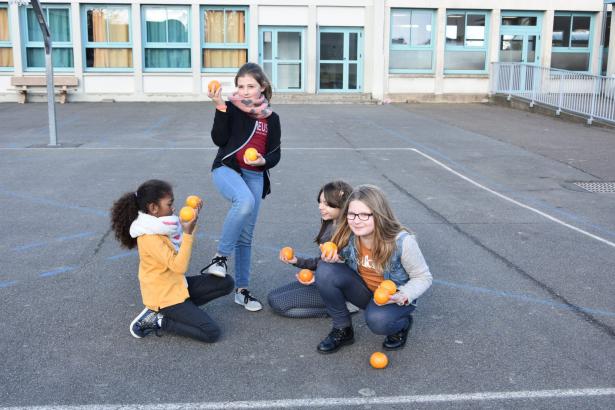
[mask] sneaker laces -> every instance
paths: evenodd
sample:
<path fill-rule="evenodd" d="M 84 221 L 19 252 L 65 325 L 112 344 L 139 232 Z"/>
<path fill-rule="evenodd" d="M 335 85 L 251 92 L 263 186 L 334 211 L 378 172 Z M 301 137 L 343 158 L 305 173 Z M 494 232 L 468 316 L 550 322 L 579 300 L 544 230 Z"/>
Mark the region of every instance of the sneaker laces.
<path fill-rule="evenodd" d="M 152 312 L 144 318 L 136 323 L 136 324 L 143 333 L 144 337 L 155 331 L 156 336 L 160 337 L 162 335 L 158 332 L 162 329 L 158 324 L 159 315 L 163 316 L 156 312 Z"/>
<path fill-rule="evenodd" d="M 203 268 L 200 272 L 202 274 L 206 274 L 207 269 L 212 266 L 215 265 L 223 266 L 225 270 L 226 268 L 227 270 L 227 257 L 223 256 L 215 256 L 212 260 L 212 262 Z"/>
<path fill-rule="evenodd" d="M 258 300 L 250 294 L 249 290 L 247 289 L 242 289 L 239 293 L 243 295 L 244 297 L 244 304 L 248 304 L 250 301 L 254 301 L 258 302 Z"/>

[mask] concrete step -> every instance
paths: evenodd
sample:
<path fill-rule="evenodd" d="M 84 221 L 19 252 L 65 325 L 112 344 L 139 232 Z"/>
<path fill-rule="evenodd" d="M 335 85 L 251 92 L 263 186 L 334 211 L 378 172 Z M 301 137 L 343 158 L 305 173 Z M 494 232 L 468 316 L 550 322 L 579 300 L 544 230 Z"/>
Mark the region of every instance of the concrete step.
<path fill-rule="evenodd" d="M 363 93 L 326 93 L 320 94 L 298 93 L 288 93 L 278 92 L 273 94 L 272 104 L 374 104 L 379 101 L 372 99 L 371 94 Z"/>

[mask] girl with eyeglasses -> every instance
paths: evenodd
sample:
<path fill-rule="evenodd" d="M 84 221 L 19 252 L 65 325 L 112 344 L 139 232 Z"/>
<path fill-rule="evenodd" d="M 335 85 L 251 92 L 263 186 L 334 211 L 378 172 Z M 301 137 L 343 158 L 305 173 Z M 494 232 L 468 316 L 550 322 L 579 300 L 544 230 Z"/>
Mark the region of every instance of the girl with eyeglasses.
<path fill-rule="evenodd" d="M 327 311 L 324 303 L 313 281 L 307 283 L 301 282 L 297 274 L 297 280 L 273 290 L 268 295 L 268 302 L 274 312 L 282 316 L 294 318 L 315 318 L 327 316 Z M 318 206 L 321 218 L 321 228 L 313 241 L 317 244 L 322 244 L 330 240 L 335 229 L 343 206 L 352 191 L 352 187 L 344 181 L 332 181 L 321 187 L 317 196 Z M 288 260 L 281 250 L 278 258 L 283 262 L 294 266 L 300 269 L 308 269 L 314 271 L 321 260 L 320 255 L 310 258 L 305 258 L 294 256 Z M 358 311 L 357 307 L 352 305 L 348 307 L 354 312 Z"/>
<path fill-rule="evenodd" d="M 398 221 L 382 191 L 374 185 L 362 185 L 355 188 L 342 210 L 338 226 L 332 238 L 339 249 L 329 254 L 323 253 L 315 275 L 315 283 L 333 323 L 333 328 L 326 338 L 319 344 L 317 350 L 321 353 L 332 353 L 355 341 L 351 318 L 346 305 L 347 300 L 365 311 L 365 321 L 374 334 L 385 335 L 382 347 L 386 350 L 396 350 L 404 347 L 412 322 L 412 313 L 416 306 L 416 300 L 431 286 L 432 276 L 419 248 L 414 235 Z M 395 283 L 397 290 L 386 303 L 377 303 L 372 296 L 380 283 L 388 279 Z"/>

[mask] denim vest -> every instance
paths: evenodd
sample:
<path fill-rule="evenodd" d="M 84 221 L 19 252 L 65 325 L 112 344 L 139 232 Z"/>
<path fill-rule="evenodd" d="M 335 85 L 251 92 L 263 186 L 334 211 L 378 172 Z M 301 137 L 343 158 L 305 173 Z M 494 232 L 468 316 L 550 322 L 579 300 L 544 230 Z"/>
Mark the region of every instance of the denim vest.
<path fill-rule="evenodd" d="M 401 262 L 401 256 L 404 239 L 410 234 L 403 230 L 396 238 L 396 248 L 383 274 L 385 280 L 390 279 L 398 286 L 406 284 L 409 280 L 409 275 L 405 270 Z M 359 253 L 355 245 L 355 236 L 351 234 L 347 246 L 343 248 L 339 254 L 344 260 L 347 265 L 356 272 L 358 272 L 358 261 Z"/>

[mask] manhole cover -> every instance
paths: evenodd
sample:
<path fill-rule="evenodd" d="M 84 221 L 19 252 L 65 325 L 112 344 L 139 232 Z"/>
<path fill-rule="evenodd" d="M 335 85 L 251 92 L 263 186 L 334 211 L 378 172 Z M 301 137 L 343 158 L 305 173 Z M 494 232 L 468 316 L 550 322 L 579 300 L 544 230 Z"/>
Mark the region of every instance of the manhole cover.
<path fill-rule="evenodd" d="M 615 193 L 615 182 L 574 182 L 574 184 L 590 192 L 599 193 Z"/>

